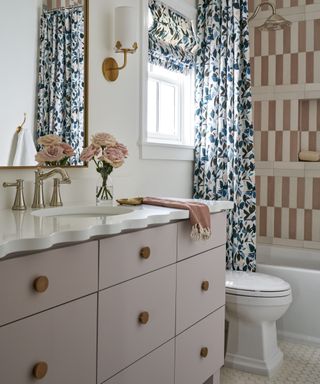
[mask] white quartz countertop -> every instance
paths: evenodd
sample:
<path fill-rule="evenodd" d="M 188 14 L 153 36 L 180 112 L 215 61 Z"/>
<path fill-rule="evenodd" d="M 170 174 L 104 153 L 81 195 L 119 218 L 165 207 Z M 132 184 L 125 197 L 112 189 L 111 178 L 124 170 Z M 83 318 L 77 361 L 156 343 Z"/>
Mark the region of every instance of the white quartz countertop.
<path fill-rule="evenodd" d="M 29 210 L 25 211 L 0 210 L 0 259 L 4 259 L 8 256 L 13 256 L 21 252 L 27 252 L 43 250 L 59 244 L 74 243 L 90 240 L 94 238 L 117 234 L 123 231 L 134 230 L 145 228 L 151 225 L 159 225 L 168 223 L 172 221 L 189 219 L 189 210 L 173 209 L 147 205 L 143 205 L 135 207 L 130 207 L 132 212 L 124 214 L 112 216 L 97 216 L 93 217 L 68 215 L 64 216 L 42 216 L 39 210 L 39 216 L 34 215 L 34 211 Z M 227 201 L 197 201 L 207 203 L 211 213 L 232 209 L 234 203 Z"/>

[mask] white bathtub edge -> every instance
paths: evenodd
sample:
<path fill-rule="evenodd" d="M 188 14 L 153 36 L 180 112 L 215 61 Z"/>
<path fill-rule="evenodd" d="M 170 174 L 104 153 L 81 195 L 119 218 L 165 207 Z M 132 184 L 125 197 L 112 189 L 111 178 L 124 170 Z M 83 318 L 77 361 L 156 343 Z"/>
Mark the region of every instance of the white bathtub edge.
<path fill-rule="evenodd" d="M 258 247 L 257 258 L 257 271 L 279 277 L 288 282 L 292 289 L 293 302 L 282 318 L 277 321 L 277 327 L 279 338 L 290 342 L 316 346 L 320 348 L 320 325 L 319 321 L 320 315 L 319 299 L 320 285 L 320 250 L 309 250 L 298 248 L 291 248 L 282 246 L 266 245 Z"/>

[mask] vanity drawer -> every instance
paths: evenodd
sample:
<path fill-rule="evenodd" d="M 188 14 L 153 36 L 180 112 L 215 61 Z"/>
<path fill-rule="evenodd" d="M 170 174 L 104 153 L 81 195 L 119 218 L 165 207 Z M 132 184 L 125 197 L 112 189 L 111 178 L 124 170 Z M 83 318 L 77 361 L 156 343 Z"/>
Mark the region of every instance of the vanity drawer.
<path fill-rule="evenodd" d="M 174 384 L 174 341 L 172 340 L 149 354 L 106 382 L 106 384 Z"/>
<path fill-rule="evenodd" d="M 8 260 L 1 262 L 0 269 L 0 325 L 4 324 L 49 308 L 91 293 L 97 291 L 98 265 L 98 246 L 97 242 L 90 242 L 75 246 L 62 248 L 25 256 Z"/>
<path fill-rule="evenodd" d="M 98 328 L 99 332 L 98 355 L 98 382 L 100 383 L 117 373 L 170 339 L 174 337 L 175 327 L 175 285 L 176 267 L 173 265 L 107 289 L 99 294 L 99 315 Z"/>
<path fill-rule="evenodd" d="M 204 252 L 208 250 L 219 246 L 225 244 L 226 240 L 226 212 L 219 212 L 221 213 L 211 214 L 211 237 L 207 240 L 192 240 L 190 236 L 191 228 L 189 220 L 183 221 L 178 223 L 178 260 L 181 260 L 199 253 Z"/>
<path fill-rule="evenodd" d="M 177 334 L 183 331 L 187 328 L 218 308 L 225 304 L 225 259 L 226 255 L 225 246 L 221 246 L 178 263 L 177 268 L 177 307 L 176 322 Z"/>
<path fill-rule="evenodd" d="M 4 384 L 33 384 L 38 381 L 47 384 L 96 384 L 96 324 L 97 296 L 95 294 L 13 323 L 0 328 L 0 381 Z M 41 374 L 44 363 L 47 364 L 47 372 L 41 381 L 34 378 L 34 373 Z"/>
<path fill-rule="evenodd" d="M 176 248 L 177 224 L 170 224 L 168 225 L 152 228 L 105 239 L 100 241 L 100 290 L 119 283 L 141 275 L 176 262 Z"/>
<path fill-rule="evenodd" d="M 176 361 L 175 384 L 188 384 L 203 383 L 214 373 L 218 371 L 224 362 L 224 321 L 225 309 L 223 307 L 218 310 L 177 337 L 176 342 Z"/>

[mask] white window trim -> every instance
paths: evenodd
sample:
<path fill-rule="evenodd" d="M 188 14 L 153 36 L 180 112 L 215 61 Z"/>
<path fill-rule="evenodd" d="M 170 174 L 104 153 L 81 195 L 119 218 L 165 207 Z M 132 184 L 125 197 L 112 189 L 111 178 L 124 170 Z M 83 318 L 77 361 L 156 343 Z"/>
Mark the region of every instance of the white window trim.
<path fill-rule="evenodd" d="M 152 143 L 147 138 L 147 131 L 148 85 L 148 35 L 146 32 L 148 29 L 148 0 L 141 0 L 141 13 L 142 17 L 141 24 L 141 47 L 140 51 L 141 55 L 141 104 L 140 117 L 141 127 L 139 144 L 140 146 L 140 155 L 141 159 L 177 160 L 194 161 L 194 146 L 166 143 Z M 197 12 L 196 8 L 180 0 L 160 0 L 162 1 L 188 18 L 195 21 Z"/>

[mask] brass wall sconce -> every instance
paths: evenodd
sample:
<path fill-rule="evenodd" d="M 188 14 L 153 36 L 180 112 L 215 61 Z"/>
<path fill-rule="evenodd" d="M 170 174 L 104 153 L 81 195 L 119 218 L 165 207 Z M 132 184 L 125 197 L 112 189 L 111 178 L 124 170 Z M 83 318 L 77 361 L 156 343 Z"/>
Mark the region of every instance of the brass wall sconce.
<path fill-rule="evenodd" d="M 127 58 L 129 53 L 131 54 L 135 53 L 138 48 L 136 36 L 137 32 L 137 19 L 136 8 L 127 6 L 122 6 L 115 8 L 115 15 L 114 19 L 115 23 L 115 42 L 116 40 L 115 49 L 115 53 L 123 53 L 124 57 L 123 65 L 119 66 L 117 62 L 114 58 L 110 57 L 106 58 L 103 62 L 102 67 L 102 71 L 104 76 L 106 80 L 114 82 L 119 77 L 119 71 L 126 67 L 127 63 Z"/>

